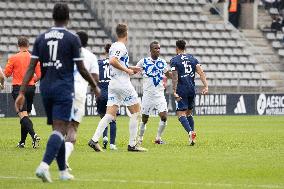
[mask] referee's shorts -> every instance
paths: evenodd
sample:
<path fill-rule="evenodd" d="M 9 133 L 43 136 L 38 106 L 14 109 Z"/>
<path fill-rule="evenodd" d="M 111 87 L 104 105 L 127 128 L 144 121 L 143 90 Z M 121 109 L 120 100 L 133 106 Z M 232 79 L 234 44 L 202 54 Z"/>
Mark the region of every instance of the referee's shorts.
<path fill-rule="evenodd" d="M 25 98 L 25 102 L 23 108 L 19 111 L 23 112 L 21 111 L 28 111 L 26 112 L 30 113 L 32 109 L 33 100 L 35 93 L 35 87 L 36 89 L 35 85 L 28 85 L 26 89 Z M 16 99 L 19 94 L 20 88 L 22 86 L 18 85 L 13 85 L 12 95 L 14 100 L 16 100 Z"/>

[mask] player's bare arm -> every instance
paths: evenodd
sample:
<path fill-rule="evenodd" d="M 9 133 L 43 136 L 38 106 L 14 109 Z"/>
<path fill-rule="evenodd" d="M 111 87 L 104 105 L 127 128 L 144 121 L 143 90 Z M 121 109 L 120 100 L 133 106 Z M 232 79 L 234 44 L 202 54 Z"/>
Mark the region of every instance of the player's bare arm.
<path fill-rule="evenodd" d="M 173 76 L 171 71 L 167 71 L 165 74 L 165 75 L 168 79 L 172 79 Z"/>
<path fill-rule="evenodd" d="M 175 98 L 177 101 L 181 100 L 181 98 L 176 92 L 178 81 L 178 72 L 176 71 L 172 71 L 172 80 L 173 94 Z"/>
<path fill-rule="evenodd" d="M 38 60 L 39 59 L 31 58 L 31 60 L 29 66 L 25 75 L 20 89 L 19 94 L 15 102 L 15 106 L 16 112 L 20 112 L 20 109 L 23 107 L 25 98 L 24 95 L 25 94 L 27 85 L 33 77 L 35 72 L 35 68 L 37 64 Z"/>
<path fill-rule="evenodd" d="M 91 73 L 91 74 L 93 78 L 96 82 L 97 83 L 99 83 L 99 75 L 96 73 Z"/>
<path fill-rule="evenodd" d="M 92 76 L 86 69 L 84 65 L 83 61 L 76 61 L 76 64 L 79 72 L 84 79 L 89 82 L 90 85 L 94 91 L 94 92 L 96 96 L 100 96 L 100 90 L 95 80 Z"/>
<path fill-rule="evenodd" d="M 121 65 L 118 59 L 119 58 L 113 57 L 109 60 L 109 64 L 110 64 L 117 69 L 118 69 L 127 73 L 127 74 L 131 75 L 135 74 L 133 70 L 128 68 Z"/>
<path fill-rule="evenodd" d="M 202 94 L 207 94 L 208 92 L 208 85 L 207 81 L 206 76 L 200 64 L 197 64 L 196 67 L 196 71 L 199 75 L 202 82 L 204 86 L 202 90 Z"/>

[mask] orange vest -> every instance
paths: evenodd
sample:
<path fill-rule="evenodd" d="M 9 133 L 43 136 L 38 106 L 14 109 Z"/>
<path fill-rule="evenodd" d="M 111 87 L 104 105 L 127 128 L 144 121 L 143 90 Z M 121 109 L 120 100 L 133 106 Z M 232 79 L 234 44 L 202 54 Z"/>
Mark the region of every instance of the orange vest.
<path fill-rule="evenodd" d="M 229 12 L 237 12 L 237 8 L 238 0 L 230 0 L 230 3 Z"/>

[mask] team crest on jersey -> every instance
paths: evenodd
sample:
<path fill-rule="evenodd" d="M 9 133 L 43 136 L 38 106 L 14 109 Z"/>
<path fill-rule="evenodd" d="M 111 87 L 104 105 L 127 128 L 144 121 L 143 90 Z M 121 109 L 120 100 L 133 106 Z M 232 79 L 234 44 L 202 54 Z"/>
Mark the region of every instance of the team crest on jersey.
<path fill-rule="evenodd" d="M 152 78 L 154 86 L 158 86 L 160 82 L 161 80 L 162 82 L 163 77 L 164 65 L 163 60 L 162 62 L 159 58 L 157 62 L 153 62 L 149 59 L 144 58 L 144 64 L 143 66 L 145 73 L 147 76 Z"/>

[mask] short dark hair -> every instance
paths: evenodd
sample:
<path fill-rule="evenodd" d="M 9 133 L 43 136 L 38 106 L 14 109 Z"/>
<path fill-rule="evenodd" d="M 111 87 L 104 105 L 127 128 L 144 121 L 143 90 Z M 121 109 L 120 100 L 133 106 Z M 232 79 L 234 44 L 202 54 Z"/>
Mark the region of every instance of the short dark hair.
<path fill-rule="evenodd" d="M 104 48 L 106 53 L 109 53 L 109 48 L 110 50 L 111 44 L 109 43 L 107 43 Z"/>
<path fill-rule="evenodd" d="M 21 47 L 28 47 L 29 46 L 29 42 L 27 37 L 23 36 L 20 36 L 18 39 L 18 46 Z"/>
<path fill-rule="evenodd" d="M 156 41 L 152 41 L 154 42 L 151 42 L 149 47 L 151 48 L 149 49 L 152 49 L 154 45 L 158 45 L 160 43 Z"/>
<path fill-rule="evenodd" d="M 88 40 L 88 34 L 87 33 L 83 31 L 79 31 L 78 33 L 77 31 L 77 34 L 79 37 L 81 41 L 82 46 L 85 47 L 87 46 Z"/>
<path fill-rule="evenodd" d="M 54 20 L 56 21 L 63 22 L 69 20 L 69 8 L 67 4 L 65 3 L 56 3 L 54 6 L 53 10 L 53 14 L 52 15 Z"/>
<path fill-rule="evenodd" d="M 181 50 L 185 50 L 186 46 L 186 44 L 185 40 L 177 40 L 176 43 L 176 47 Z"/>
<path fill-rule="evenodd" d="M 126 24 L 118 24 L 116 27 L 116 33 L 118 38 L 122 38 L 126 36 L 127 35 L 127 31 L 128 29 Z"/>

